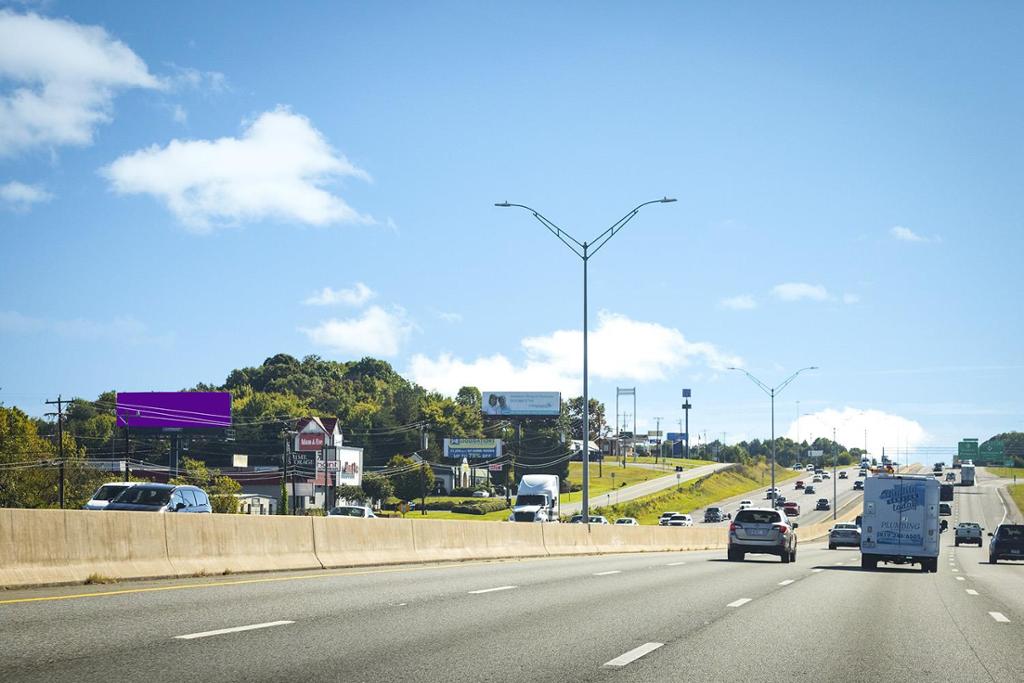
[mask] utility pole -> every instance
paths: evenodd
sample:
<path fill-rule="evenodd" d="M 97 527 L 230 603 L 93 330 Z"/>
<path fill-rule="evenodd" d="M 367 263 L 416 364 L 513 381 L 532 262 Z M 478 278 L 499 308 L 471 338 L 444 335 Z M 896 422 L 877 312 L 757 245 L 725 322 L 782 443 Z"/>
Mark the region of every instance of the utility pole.
<path fill-rule="evenodd" d="M 832 506 L 833 510 L 833 520 L 837 520 L 837 456 L 836 433 L 836 427 L 833 427 L 833 474 L 832 478 L 833 484 L 833 502 Z"/>
<path fill-rule="evenodd" d="M 61 395 L 58 395 L 58 399 L 44 401 L 48 405 L 57 405 L 58 408 L 57 413 L 48 413 L 48 415 L 57 415 L 58 437 L 59 469 L 58 494 L 60 509 L 65 509 L 65 464 L 63 446 L 63 433 L 62 429 L 63 413 L 64 404 L 70 402 L 64 402 Z"/>
<path fill-rule="evenodd" d="M 427 515 L 425 498 L 426 494 L 426 484 L 425 469 L 428 465 L 425 455 L 427 449 L 429 445 L 429 436 L 427 432 L 428 424 L 424 423 L 420 425 L 420 435 L 421 457 L 420 479 L 421 481 L 421 516 Z"/>
<path fill-rule="evenodd" d="M 682 397 L 684 401 L 681 407 L 684 411 L 685 419 L 684 440 L 685 438 L 684 458 L 689 459 L 689 445 L 690 441 L 689 437 L 688 418 L 688 413 L 692 406 L 689 400 L 691 396 L 691 389 L 682 389 Z"/>
<path fill-rule="evenodd" d="M 654 417 L 656 423 L 655 438 L 657 442 L 658 448 L 658 452 L 655 458 L 655 464 L 657 464 L 659 456 L 661 456 L 661 436 L 660 425 L 661 417 Z"/>

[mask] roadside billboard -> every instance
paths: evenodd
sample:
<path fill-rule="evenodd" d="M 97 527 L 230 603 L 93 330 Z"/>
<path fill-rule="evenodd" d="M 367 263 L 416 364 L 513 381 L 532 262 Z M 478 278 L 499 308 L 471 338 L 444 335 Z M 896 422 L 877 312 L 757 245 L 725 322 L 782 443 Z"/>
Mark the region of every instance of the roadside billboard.
<path fill-rule="evenodd" d="M 325 444 L 326 436 L 323 432 L 302 432 L 298 434 L 296 450 L 301 452 L 318 451 L 324 448 Z"/>
<path fill-rule="evenodd" d="M 328 470 L 337 473 L 336 478 L 337 483 L 341 485 L 350 485 L 357 486 L 361 484 L 363 455 L 363 449 L 352 447 L 332 447 L 327 449 L 328 460 L 327 464 Z"/>
<path fill-rule="evenodd" d="M 478 439 L 456 438 L 445 438 L 444 443 L 444 457 L 449 458 L 472 460 L 494 460 L 501 457 L 502 449 L 502 439 Z"/>
<path fill-rule="evenodd" d="M 485 416 L 540 417 L 558 417 L 561 412 L 561 398 L 559 392 L 482 392 L 482 411 Z"/>
<path fill-rule="evenodd" d="M 133 429 L 206 429 L 231 427 L 231 394 L 227 392 L 117 392 L 116 397 L 116 423 L 118 427 L 128 427 Z"/>
<path fill-rule="evenodd" d="M 666 436 L 666 441 L 677 442 L 687 441 L 687 434 L 680 432 L 668 432 Z"/>

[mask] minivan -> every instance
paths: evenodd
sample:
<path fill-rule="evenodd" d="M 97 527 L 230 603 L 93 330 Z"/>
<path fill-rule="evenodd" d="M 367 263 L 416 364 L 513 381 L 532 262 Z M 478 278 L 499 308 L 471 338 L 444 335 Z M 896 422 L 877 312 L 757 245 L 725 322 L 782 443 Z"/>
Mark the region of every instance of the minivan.
<path fill-rule="evenodd" d="M 153 483 L 136 484 L 125 490 L 105 507 L 105 511 L 140 511 L 196 513 L 211 513 L 212 509 L 208 495 L 200 488 L 189 485 L 176 485 Z"/>

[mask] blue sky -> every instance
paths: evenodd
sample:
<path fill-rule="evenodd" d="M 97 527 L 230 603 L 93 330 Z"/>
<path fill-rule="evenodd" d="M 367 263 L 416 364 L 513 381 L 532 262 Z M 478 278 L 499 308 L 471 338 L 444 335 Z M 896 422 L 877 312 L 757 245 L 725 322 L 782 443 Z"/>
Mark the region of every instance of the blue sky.
<path fill-rule="evenodd" d="M 739 364 L 772 385 L 806 364 L 822 367 L 797 379 L 777 400 L 777 432 L 804 436 L 840 430 L 841 440 L 927 449 L 1020 427 L 1024 413 L 1020 260 L 1022 237 L 1024 9 L 1015 3 L 787 4 L 569 3 L 295 3 L 47 3 L 9 3 L 0 18 L 0 400 L 38 415 L 55 394 L 90 397 L 105 389 L 167 390 L 223 380 L 229 371 L 281 352 L 338 359 L 379 355 L 415 381 L 450 393 L 469 382 L 486 389 L 580 390 L 581 263 L 525 212 L 492 206 L 503 200 L 529 204 L 581 240 L 593 238 L 639 202 L 669 195 L 678 203 L 648 206 L 590 262 L 591 393 L 614 409 L 615 387 L 637 387 L 640 429 L 676 422 L 682 386 L 694 389 L 691 429 L 736 440 L 768 434 L 768 400 L 730 364 Z"/>

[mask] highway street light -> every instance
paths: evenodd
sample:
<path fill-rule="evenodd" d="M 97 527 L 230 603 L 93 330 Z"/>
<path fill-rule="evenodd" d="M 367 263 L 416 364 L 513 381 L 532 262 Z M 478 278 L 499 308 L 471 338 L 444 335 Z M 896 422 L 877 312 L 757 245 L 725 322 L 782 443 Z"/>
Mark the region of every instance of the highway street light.
<path fill-rule="evenodd" d="M 537 211 L 525 205 L 507 202 L 495 203 L 495 206 L 504 208 L 515 207 L 528 211 L 548 230 L 582 260 L 583 264 L 583 416 L 582 467 L 583 472 L 581 513 L 584 519 L 589 519 L 589 397 L 588 374 L 588 292 L 587 275 L 589 259 L 594 255 L 638 213 L 640 209 L 650 204 L 676 202 L 674 198 L 663 197 L 662 199 L 645 202 L 638 205 L 606 230 L 589 242 L 581 242 L 557 226 Z"/>
<path fill-rule="evenodd" d="M 772 502 L 773 510 L 777 507 L 777 496 L 774 491 L 775 487 L 775 474 L 776 452 L 775 430 L 774 419 L 774 398 L 779 393 L 795 379 L 798 375 L 807 370 L 817 370 L 819 366 L 809 366 L 798 370 L 791 375 L 776 387 L 769 387 L 753 375 L 744 369 L 736 367 L 729 367 L 728 369 L 742 372 L 771 398 L 771 439 L 772 443 L 771 464 L 771 485 L 773 493 Z"/>

